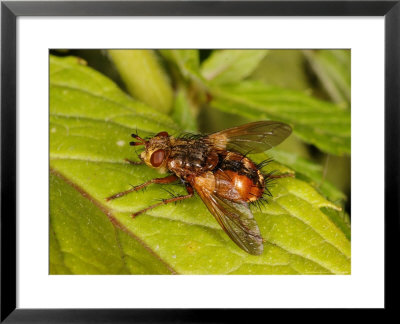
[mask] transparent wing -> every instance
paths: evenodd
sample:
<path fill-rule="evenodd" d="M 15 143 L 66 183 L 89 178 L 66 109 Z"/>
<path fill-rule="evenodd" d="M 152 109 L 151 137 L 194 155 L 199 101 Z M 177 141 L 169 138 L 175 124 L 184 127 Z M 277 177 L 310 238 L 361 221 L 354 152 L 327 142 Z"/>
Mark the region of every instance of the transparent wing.
<path fill-rule="evenodd" d="M 292 130 L 290 126 L 282 122 L 270 121 L 260 121 L 242 125 L 215 133 L 208 136 L 212 143 L 221 149 L 226 149 L 236 151 L 240 153 L 259 153 L 270 149 L 279 144 L 291 134 Z"/>
<path fill-rule="evenodd" d="M 226 233 L 240 248 L 249 253 L 255 255 L 260 255 L 263 251 L 263 241 L 257 224 L 247 204 L 248 203 L 236 203 L 220 197 L 215 193 L 211 193 L 207 190 L 203 188 L 195 188 L 204 203 Z"/>

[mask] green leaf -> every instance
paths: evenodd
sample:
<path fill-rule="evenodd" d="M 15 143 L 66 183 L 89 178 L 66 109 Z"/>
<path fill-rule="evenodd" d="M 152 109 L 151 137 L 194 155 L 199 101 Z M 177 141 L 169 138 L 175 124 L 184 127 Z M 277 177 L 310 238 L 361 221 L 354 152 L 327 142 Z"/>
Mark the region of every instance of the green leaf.
<path fill-rule="evenodd" d="M 167 274 L 174 271 L 166 265 L 150 250 L 141 241 L 115 221 L 111 212 L 97 202 L 80 188 L 73 184 L 57 173 L 51 173 L 50 178 L 50 235 L 51 239 L 50 248 L 51 252 L 50 263 L 50 274 L 68 274 L 72 273 L 87 274 L 144 274 L 148 273 Z"/>
<path fill-rule="evenodd" d="M 180 71 L 183 76 L 187 79 L 191 79 L 198 80 L 202 81 L 202 78 L 199 72 L 199 51 L 190 49 L 186 50 L 174 49 L 169 49 L 167 50 L 160 50 L 161 55 L 170 62 L 176 65 Z"/>
<path fill-rule="evenodd" d="M 217 85 L 234 83 L 243 79 L 250 75 L 268 52 L 267 50 L 214 50 L 211 56 L 204 61 L 201 67 L 201 72 L 204 77 L 214 85 Z"/>
<path fill-rule="evenodd" d="M 321 211 L 325 213 L 335 224 L 338 228 L 339 227 L 348 239 L 351 240 L 351 227 L 349 215 L 343 211 L 336 210 L 329 208 L 321 208 Z"/>
<path fill-rule="evenodd" d="M 336 50 L 305 50 L 304 52 L 312 68 L 318 77 L 326 91 L 334 102 L 350 107 L 351 93 L 351 50 Z"/>
<path fill-rule="evenodd" d="M 213 100 L 210 104 L 214 107 L 232 114 L 237 114 L 255 120 L 267 119 L 284 121 L 293 126 L 294 133 L 306 142 L 313 144 L 323 151 L 337 155 L 350 154 L 351 132 L 350 126 L 351 118 L 349 110 L 340 108 L 339 106 L 310 97 L 303 93 L 294 91 L 271 87 L 259 82 L 253 81 L 248 81 L 237 84 L 222 86 L 212 89 Z"/>
<path fill-rule="evenodd" d="M 173 91 L 169 83 L 167 76 L 158 61 L 156 56 L 152 50 L 109 50 L 108 52 L 127 88 L 131 95 L 149 105 L 163 112 L 167 113 L 171 110 L 173 102 Z"/>
<path fill-rule="evenodd" d="M 174 119 L 183 131 L 190 132 L 197 132 L 198 128 L 195 116 L 195 112 L 186 94 L 183 90 L 178 90 L 178 92 L 175 99 L 175 103 L 173 109 L 171 117 Z"/>
<path fill-rule="evenodd" d="M 61 250 L 60 244 L 59 244 L 54 231 L 51 220 L 50 221 L 49 232 L 50 239 L 49 237 L 50 246 L 49 251 L 50 255 L 49 266 L 49 273 L 52 274 L 73 274 L 65 264 L 63 254 Z M 53 192 L 50 186 L 50 199 L 51 201 L 51 196 Z M 50 211 L 50 217 L 52 214 L 51 209 Z M 52 207 L 52 203 L 50 203 L 50 208 Z M 50 183 L 52 179 L 50 176 Z"/>
<path fill-rule="evenodd" d="M 268 54 L 260 63 L 250 76 L 250 79 L 259 81 L 272 86 L 276 86 L 292 90 L 307 91 L 310 89 L 311 85 L 308 77 L 304 70 L 305 58 L 301 50 L 293 50 L 284 49 L 280 50 L 270 50 Z"/>
<path fill-rule="evenodd" d="M 82 61 L 73 57 L 62 58 L 50 57 L 51 68 L 50 73 L 50 117 L 53 121 L 54 128 L 51 128 L 51 133 L 56 132 L 58 128 L 68 136 L 69 129 L 55 122 L 58 119 L 64 119 L 78 123 L 83 119 L 92 123 L 97 137 L 111 135 L 102 128 L 106 121 L 106 127 L 122 127 L 126 130 L 131 131 L 137 127 L 149 132 L 155 132 L 164 127 L 166 131 L 176 129 L 176 124 L 167 116 L 139 102 L 134 100 L 117 87 L 115 83 L 94 70 L 82 65 Z M 124 132 L 121 138 L 113 135 L 116 141 L 126 139 Z M 113 153 L 118 154 L 121 150 L 113 145 Z"/>
<path fill-rule="evenodd" d="M 296 175 L 299 176 L 299 174 L 304 175 L 308 182 L 315 188 L 321 192 L 331 201 L 342 201 L 347 199 L 344 193 L 343 193 L 330 183 L 323 178 L 323 169 L 321 165 L 312 162 L 306 159 L 302 158 L 295 154 L 274 148 L 267 153 L 276 161 L 283 164 L 288 166 L 296 171 Z"/>
<path fill-rule="evenodd" d="M 130 214 L 155 203 L 159 199 L 168 197 L 167 189 L 177 194 L 183 194 L 186 190 L 179 184 L 149 186 L 147 190 L 133 193 L 108 202 L 104 198 L 159 176 L 158 172 L 144 165 L 132 165 L 124 162 L 124 158 L 137 159 L 133 148 L 128 145 L 130 133 L 136 128 L 141 136 L 164 130 L 172 132 L 178 128 L 170 118 L 129 98 L 108 79 L 89 68 L 79 64 L 79 60 L 72 58 L 63 59 L 50 58 L 50 166 L 51 170 L 50 197 L 50 273 L 101 273 L 116 274 L 120 273 L 239 274 L 350 274 L 350 242 L 336 224 L 320 208 L 337 209 L 335 205 L 324 198 L 306 182 L 293 178 L 277 179 L 270 189 L 273 195 L 268 204 L 252 210 L 266 241 L 263 256 L 252 256 L 238 248 L 223 231 L 198 197 L 176 204 L 163 205 L 133 219 Z M 289 170 L 278 163 L 272 163 L 267 167 L 284 173 Z"/>

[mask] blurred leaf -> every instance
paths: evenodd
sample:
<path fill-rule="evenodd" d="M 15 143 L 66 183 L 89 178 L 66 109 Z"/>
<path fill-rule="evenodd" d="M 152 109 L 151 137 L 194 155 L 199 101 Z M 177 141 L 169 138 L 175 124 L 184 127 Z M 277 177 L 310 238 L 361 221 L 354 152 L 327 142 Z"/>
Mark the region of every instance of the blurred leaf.
<path fill-rule="evenodd" d="M 203 76 L 214 85 L 229 84 L 239 81 L 249 76 L 268 52 L 267 50 L 214 50 L 211 56 L 204 61 L 201 67 L 201 71 Z"/>
<path fill-rule="evenodd" d="M 330 155 L 324 158 L 319 162 L 324 165 L 325 179 L 331 183 L 335 187 L 340 190 L 344 192 L 349 192 L 351 185 L 351 160 L 350 156 L 338 156 Z"/>
<path fill-rule="evenodd" d="M 341 104 L 345 103 L 346 107 L 350 107 L 351 93 L 351 50 L 340 50 L 336 49 L 334 50 L 305 50 L 304 52 L 312 68 L 316 74 L 327 92 L 334 102 Z"/>
<path fill-rule="evenodd" d="M 169 49 L 167 50 L 159 50 L 162 56 L 170 62 L 176 65 L 182 74 L 186 79 L 203 80 L 199 72 L 199 50 L 191 50 Z"/>
<path fill-rule="evenodd" d="M 283 121 L 291 125 L 295 134 L 305 141 L 309 143 L 313 144 L 323 151 L 337 155 L 346 154 L 350 154 L 351 133 L 350 124 L 351 115 L 349 110 L 345 110 L 333 104 L 312 98 L 303 93 L 268 86 L 259 82 L 253 81 L 247 81 L 236 84 L 217 87 L 211 89 L 213 99 L 211 105 L 214 107 L 233 114 L 238 114 L 254 120 L 261 120 L 266 119 Z"/>
<path fill-rule="evenodd" d="M 161 127 L 168 131 L 176 128 L 176 124 L 167 116 L 131 98 L 122 91 L 110 80 L 94 70 L 84 66 L 82 61 L 74 57 L 60 58 L 50 57 L 51 68 L 50 73 L 51 82 L 50 87 L 50 119 L 65 118 L 73 122 L 79 123 L 82 119 L 70 117 L 78 117 L 85 118 L 93 123 L 93 132 L 97 132 L 97 137 L 108 136 L 105 128 L 110 127 L 123 126 L 129 133 L 137 127 L 149 132 L 158 132 Z M 123 137 L 118 138 L 113 133 L 114 144 L 119 140 L 130 141 L 129 134 L 123 133 Z M 68 135 L 70 130 L 62 126 L 59 130 Z M 112 154 L 118 154 L 119 148 L 113 146 Z M 65 144 L 65 138 L 58 145 L 60 150 Z M 54 133 L 59 125 L 55 123 L 55 128 L 50 131 Z M 73 148 L 75 154 L 77 148 Z M 101 121 L 104 123 L 95 123 Z"/>
<path fill-rule="evenodd" d="M 154 203 L 156 199 L 168 197 L 165 188 L 181 195 L 185 190 L 180 184 L 164 185 L 152 185 L 145 191 L 133 193 L 107 203 L 105 198 L 115 193 L 160 176 L 157 171 L 143 165 L 134 166 L 123 162 L 124 158 L 136 159 L 132 147 L 128 146 L 129 134 L 137 127 L 139 135 L 165 130 L 171 132 L 177 128 L 169 118 L 129 98 L 105 77 L 82 65 L 74 58 L 62 59 L 50 58 L 50 125 L 51 215 L 50 252 L 52 273 L 147 273 L 216 274 L 299 274 L 350 273 L 350 241 L 328 216 L 321 211 L 322 207 L 333 209 L 338 208 L 323 197 L 306 182 L 293 178 L 281 178 L 270 188 L 273 196 L 265 206 L 253 212 L 266 242 L 263 256 L 252 256 L 239 249 L 222 230 L 198 197 L 173 205 L 160 206 L 134 219 L 129 215 Z M 287 168 L 274 162 L 266 167 L 286 173 Z"/>
<path fill-rule="evenodd" d="M 308 91 L 311 86 L 304 69 L 306 60 L 301 50 L 292 50 L 284 49 L 282 50 L 270 50 L 268 54 L 260 63 L 250 76 L 250 79 L 260 81 L 266 84 L 293 90 Z"/>
<path fill-rule="evenodd" d="M 323 169 L 321 165 L 312 162 L 306 159 L 302 158 L 295 154 L 274 148 L 273 150 L 268 151 L 268 155 L 278 162 L 288 166 L 297 172 L 295 174 L 303 174 L 311 185 L 324 194 L 329 200 L 334 202 L 339 201 L 346 200 L 346 196 L 339 190 L 334 186 L 323 178 Z"/>
<path fill-rule="evenodd" d="M 130 94 L 147 104 L 163 112 L 167 113 L 171 110 L 173 102 L 173 91 L 166 75 L 158 61 L 153 51 L 149 50 L 108 50 L 109 54 L 118 70 Z"/>
<path fill-rule="evenodd" d="M 177 93 L 171 117 L 172 117 L 180 127 L 182 131 L 191 132 L 198 132 L 198 128 L 195 116 L 194 110 L 191 106 L 191 104 L 188 99 L 186 93 L 181 90 Z"/>

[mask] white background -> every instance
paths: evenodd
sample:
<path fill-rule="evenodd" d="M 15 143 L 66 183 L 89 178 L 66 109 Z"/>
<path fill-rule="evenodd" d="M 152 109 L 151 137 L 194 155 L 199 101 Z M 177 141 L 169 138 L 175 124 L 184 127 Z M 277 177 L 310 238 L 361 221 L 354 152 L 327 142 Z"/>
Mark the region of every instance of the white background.
<path fill-rule="evenodd" d="M 384 298 L 384 176 L 384 18 L 275 18 L 267 17 L 245 18 L 72 18 L 40 18 L 18 17 L 18 189 L 18 307 L 25 308 L 84 308 L 209 307 L 239 308 L 256 307 L 383 307 Z M 117 276 L 48 276 L 48 48 L 144 48 L 351 48 L 352 54 L 352 274 L 348 276 Z"/>

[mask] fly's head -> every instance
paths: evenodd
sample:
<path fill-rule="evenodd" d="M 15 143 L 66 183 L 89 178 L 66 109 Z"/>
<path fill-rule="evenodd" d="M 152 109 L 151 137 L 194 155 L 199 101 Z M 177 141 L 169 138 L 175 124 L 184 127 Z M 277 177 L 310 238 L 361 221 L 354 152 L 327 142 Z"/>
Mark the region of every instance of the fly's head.
<path fill-rule="evenodd" d="M 130 142 L 130 146 L 135 146 L 144 145 L 145 149 L 140 155 L 140 159 L 146 163 L 146 165 L 159 170 L 161 172 L 165 172 L 167 169 L 167 160 L 170 153 L 170 137 L 167 132 L 161 132 L 146 141 L 135 134 L 132 134 L 132 137 L 139 141 L 137 142 Z"/>

